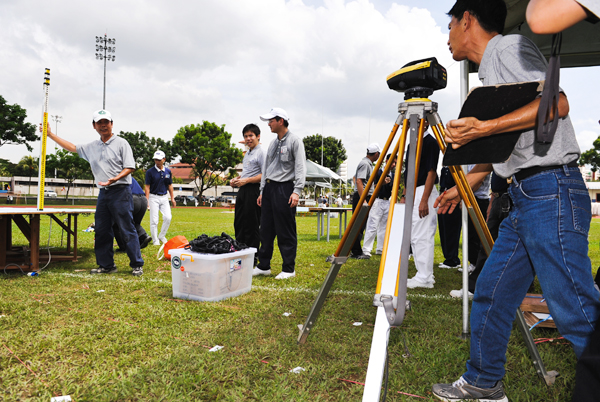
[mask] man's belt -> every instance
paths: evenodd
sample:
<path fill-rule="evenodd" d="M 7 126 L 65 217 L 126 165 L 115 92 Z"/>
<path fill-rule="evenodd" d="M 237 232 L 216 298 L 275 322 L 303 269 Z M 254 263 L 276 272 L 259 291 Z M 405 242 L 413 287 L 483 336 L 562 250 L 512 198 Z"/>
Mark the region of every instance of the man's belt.
<path fill-rule="evenodd" d="M 270 179 L 266 179 L 266 183 L 278 184 L 291 183 L 293 182 L 291 180 L 283 182 L 273 181 L 275 180 Z"/>
<path fill-rule="evenodd" d="M 378 196 L 377 198 L 381 199 L 386 201 L 390 199 L 390 197 L 382 197 Z"/>
<path fill-rule="evenodd" d="M 167 194 L 168 193 L 157 194 L 159 193 L 150 193 L 153 195 L 159 196 L 163 196 Z"/>
<path fill-rule="evenodd" d="M 521 181 L 532 176 L 545 171 L 552 170 L 561 169 L 565 165 L 553 165 L 549 166 L 537 166 L 524 169 L 514 174 L 514 176 L 517 181 Z M 578 166 L 577 161 L 572 161 L 565 166 L 572 168 Z M 512 178 L 508 178 L 507 180 L 509 184 L 512 183 Z"/>

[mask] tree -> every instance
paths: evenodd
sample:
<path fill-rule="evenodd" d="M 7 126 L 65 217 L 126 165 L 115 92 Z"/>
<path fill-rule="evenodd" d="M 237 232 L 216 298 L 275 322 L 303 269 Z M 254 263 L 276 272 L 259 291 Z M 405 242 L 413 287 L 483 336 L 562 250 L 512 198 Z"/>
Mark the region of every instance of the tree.
<path fill-rule="evenodd" d="M 178 150 L 182 163 L 192 164 L 192 175 L 197 189 L 200 196 L 208 189 L 222 183 L 221 173 L 241 162 L 243 157 L 242 151 L 231 143 L 231 134 L 225 131 L 225 125 L 220 126 L 204 120 L 201 125 L 189 125 L 179 129 L 173 140 L 173 147 Z"/>
<path fill-rule="evenodd" d="M 30 187 L 31 189 L 31 177 L 38 174 L 38 166 L 39 158 L 35 158 L 30 155 L 26 156 L 23 156 L 17 165 L 16 170 L 17 175 L 29 176 L 29 185 L 28 194 L 31 194 Z"/>
<path fill-rule="evenodd" d="M 323 138 L 321 134 L 317 134 L 303 138 L 303 140 L 307 159 L 321 165 L 321 155 L 323 155 L 323 165 L 335 172 L 339 169 L 340 165 L 347 159 L 346 151 L 341 141 L 331 136 Z"/>
<path fill-rule="evenodd" d="M 156 150 L 160 149 L 165 153 L 167 162 L 171 161 L 178 156 L 170 142 L 160 138 L 148 137 L 145 131 L 133 133 L 120 131 L 119 136 L 128 141 L 132 149 L 136 165 L 136 169 L 141 169 L 144 171 L 153 166 L 154 166 L 153 156 Z"/>
<path fill-rule="evenodd" d="M 49 154 L 47 157 L 47 169 L 56 169 L 58 177 L 66 179 L 68 184 L 67 191 L 65 197 L 67 200 L 75 179 L 94 179 L 89 162 L 75 154 L 63 149 L 56 151 L 56 154 Z"/>
<path fill-rule="evenodd" d="M 600 135 L 594 142 L 592 148 L 582 153 L 578 163 L 581 166 L 587 164 L 591 165 L 592 176 L 592 180 L 595 180 L 595 174 L 598 170 L 600 166 Z"/>
<path fill-rule="evenodd" d="M 40 140 L 40 137 L 36 135 L 36 127 L 34 124 L 25 122 L 25 118 L 27 117 L 26 110 L 22 108 L 18 104 L 8 105 L 5 99 L 0 95 L 0 146 L 10 144 L 17 145 L 24 144 L 30 153 L 33 149 L 29 144 L 29 142 Z"/>
<path fill-rule="evenodd" d="M 16 164 L 13 163 L 6 159 L 4 159 L 0 158 L 0 176 L 4 176 L 9 177 L 16 175 L 14 173 L 16 168 Z"/>

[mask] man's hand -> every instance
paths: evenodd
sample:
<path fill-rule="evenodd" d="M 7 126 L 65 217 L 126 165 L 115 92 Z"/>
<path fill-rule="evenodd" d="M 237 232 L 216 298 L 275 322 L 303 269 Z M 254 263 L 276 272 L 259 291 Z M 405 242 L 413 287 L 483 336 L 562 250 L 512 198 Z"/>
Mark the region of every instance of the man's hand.
<path fill-rule="evenodd" d="M 290 208 L 293 208 L 297 206 L 299 201 L 299 195 L 295 193 L 292 193 L 289 199 L 288 203 L 290 206 Z"/>
<path fill-rule="evenodd" d="M 434 204 L 434 208 L 438 208 L 438 214 L 452 213 L 456 207 L 460 204 L 461 199 L 456 186 L 455 186 L 445 191 L 435 200 Z"/>
<path fill-rule="evenodd" d="M 262 202 L 262 195 L 259 195 L 258 199 L 257 197 L 257 204 L 260 208 L 262 205 L 261 206 Z"/>
<path fill-rule="evenodd" d="M 453 149 L 455 149 L 466 144 L 475 139 L 487 136 L 488 132 L 483 122 L 473 117 L 468 117 L 455 120 L 451 120 L 447 123 L 445 140 L 448 144 L 452 144 Z"/>
<path fill-rule="evenodd" d="M 176 207 L 176 202 L 173 198 L 171 201 L 173 209 L 174 208 Z"/>
<path fill-rule="evenodd" d="M 428 203 L 428 199 L 422 198 L 419 205 L 419 217 L 422 218 L 426 217 L 429 213 Z"/>
<path fill-rule="evenodd" d="M 101 186 L 105 186 L 105 187 L 110 185 L 116 182 L 118 179 L 114 177 L 111 178 L 110 178 L 105 182 L 99 182 L 97 183 Z"/>

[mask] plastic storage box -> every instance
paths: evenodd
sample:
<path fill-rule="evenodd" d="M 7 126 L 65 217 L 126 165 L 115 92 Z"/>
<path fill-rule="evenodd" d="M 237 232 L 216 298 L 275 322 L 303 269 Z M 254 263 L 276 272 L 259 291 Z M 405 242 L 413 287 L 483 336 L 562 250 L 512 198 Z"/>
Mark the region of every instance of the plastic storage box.
<path fill-rule="evenodd" d="M 174 249 L 170 251 L 171 257 L 173 297 L 178 298 L 202 301 L 216 301 L 240 295 L 249 292 L 251 288 L 255 248 L 249 248 L 240 251 L 224 254 L 202 254 L 183 249 Z"/>

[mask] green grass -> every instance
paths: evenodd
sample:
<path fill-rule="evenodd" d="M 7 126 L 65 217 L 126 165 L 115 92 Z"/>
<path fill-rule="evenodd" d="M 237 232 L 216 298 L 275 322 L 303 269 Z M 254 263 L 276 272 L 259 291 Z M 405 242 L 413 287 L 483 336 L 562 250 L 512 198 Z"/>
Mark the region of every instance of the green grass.
<path fill-rule="evenodd" d="M 332 242 L 316 241 L 316 216 L 302 216 L 297 218 L 299 237 L 296 279 L 276 281 L 271 277 L 254 278 L 252 292 L 235 298 L 209 303 L 173 300 L 169 263 L 156 260 L 156 245 L 141 251 L 146 262 L 143 278 L 132 277 L 125 254 L 117 254 L 118 273 L 106 276 L 89 276 L 89 269 L 94 268 L 93 233 L 79 232 L 79 250 L 82 257 L 78 262 L 53 263 L 38 277 L 27 277 L 16 271 L 0 276 L 0 401 L 49 401 L 52 394 L 69 395 L 76 401 L 345 401 L 362 399 L 363 386 L 341 380 L 364 382 L 376 310 L 371 306 L 379 265 L 379 256 L 367 261 L 348 261 L 341 270 L 317 322 L 305 345 L 297 345 L 298 324 L 303 324 L 330 265 L 324 259 L 337 248 L 337 219 L 332 219 Z M 457 271 L 436 269 L 435 289 L 409 290 L 412 306 L 401 328 L 391 331 L 388 401 L 423 401 L 397 392 L 411 393 L 432 400 L 431 384 L 454 381 L 464 372 L 469 342 L 461 340 L 461 301 L 449 298 L 449 290 L 460 288 L 461 278 Z M 505 385 L 510 401 L 569 401 L 574 379 L 575 358 L 570 346 L 561 341 L 538 345 L 547 369 L 561 372 L 554 386 L 548 387 L 538 378 L 521 337 L 515 327 L 508 348 Z M 233 233 L 233 214 L 221 209 L 199 209 L 175 208 L 169 236 L 184 234 L 189 240 L 201 234 Z M 594 268 L 600 263 L 600 222 L 594 220 L 590 234 L 590 254 Z M 534 338 L 560 336 L 555 330 L 533 329 Z M 52 226 L 51 246 L 59 246 L 61 236 L 56 224 Z M 48 218 L 42 218 L 42 244 L 48 244 Z M 274 275 L 278 273 L 281 259 L 277 250 L 273 262 Z M 93 220 L 93 216 L 80 217 L 80 231 Z M 289 371 L 299 366 L 307 370 L 297 375 Z M 435 264 L 443 261 L 438 243 Z M 215 345 L 225 346 L 218 352 L 207 351 Z M 411 356 L 405 358 L 404 338 Z M 37 375 L 32 374 L 17 358 L 18 357 Z M 15 244 L 25 240 L 15 236 Z M 150 227 L 146 216 L 144 226 Z"/>

